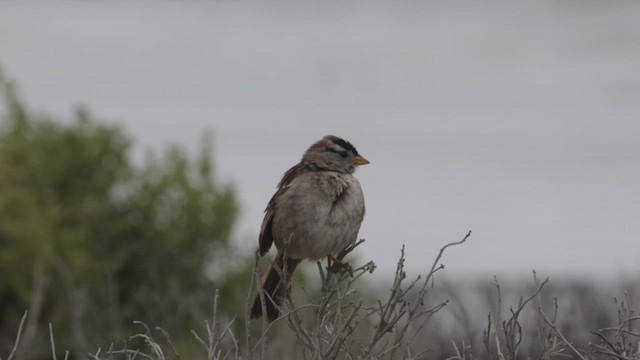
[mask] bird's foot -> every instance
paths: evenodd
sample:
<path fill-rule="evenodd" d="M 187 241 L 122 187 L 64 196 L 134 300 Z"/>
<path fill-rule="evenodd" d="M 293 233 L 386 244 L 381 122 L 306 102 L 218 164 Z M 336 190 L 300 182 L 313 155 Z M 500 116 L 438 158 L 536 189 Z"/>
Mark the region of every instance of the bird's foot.
<path fill-rule="evenodd" d="M 334 273 L 347 272 L 348 272 L 350 276 L 353 276 L 353 272 L 352 268 L 348 262 L 344 262 L 338 259 L 334 256 L 332 255 L 328 255 L 328 263 L 330 268 Z"/>

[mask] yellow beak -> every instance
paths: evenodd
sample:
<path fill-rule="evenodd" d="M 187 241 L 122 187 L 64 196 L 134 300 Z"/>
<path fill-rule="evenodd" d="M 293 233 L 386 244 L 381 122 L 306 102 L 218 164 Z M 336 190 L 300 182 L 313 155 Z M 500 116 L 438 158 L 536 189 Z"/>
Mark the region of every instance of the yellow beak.
<path fill-rule="evenodd" d="M 358 155 L 353 158 L 353 164 L 358 165 L 365 165 L 371 163 L 363 157 L 359 155 Z"/>

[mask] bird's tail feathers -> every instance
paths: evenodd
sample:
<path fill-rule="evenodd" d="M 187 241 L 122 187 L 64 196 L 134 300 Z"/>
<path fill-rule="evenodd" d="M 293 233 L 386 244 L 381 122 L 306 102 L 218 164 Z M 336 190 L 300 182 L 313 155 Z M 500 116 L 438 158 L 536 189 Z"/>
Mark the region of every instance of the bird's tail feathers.
<path fill-rule="evenodd" d="M 281 255 L 276 256 L 276 264 L 270 268 L 262 282 L 262 290 L 257 293 L 250 313 L 251 319 L 259 319 L 263 314 L 263 299 L 265 307 L 267 319 L 271 322 L 278 318 L 280 314 L 280 307 L 285 296 L 289 293 L 290 289 L 291 277 L 296 267 L 301 260 L 289 258 L 285 258 Z M 282 281 L 281 274 L 285 274 L 286 284 Z M 262 300 L 261 294 L 264 295 Z M 276 270 L 275 266 L 279 267 Z"/>

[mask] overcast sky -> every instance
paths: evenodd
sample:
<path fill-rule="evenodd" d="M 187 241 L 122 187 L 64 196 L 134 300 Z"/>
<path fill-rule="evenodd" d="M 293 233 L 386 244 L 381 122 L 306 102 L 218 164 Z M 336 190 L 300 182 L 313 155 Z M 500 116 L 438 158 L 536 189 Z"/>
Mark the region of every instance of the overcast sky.
<path fill-rule="evenodd" d="M 402 243 L 407 247 L 407 266 L 413 274 L 427 269 L 441 246 L 474 231 L 468 243 L 445 254 L 446 273 L 462 275 L 527 275 L 535 268 L 541 275 L 598 278 L 639 275 L 640 263 L 640 1 L 526 1 L 332 2 L 194 2 L 28 2 L 0 2 L 0 63 L 33 108 L 67 119 L 75 105 L 84 104 L 101 119 L 122 124 L 135 140 L 137 158 L 147 149 L 157 149 L 174 142 L 194 151 L 205 130 L 214 132 L 216 165 L 222 179 L 236 183 L 243 211 L 234 236 L 240 244 L 255 246 L 263 210 L 283 172 L 296 163 L 309 145 L 328 133 L 346 137 L 372 163 L 356 172 L 364 189 L 368 211 L 360 235 L 368 240 L 358 251 L 361 260 L 373 260 L 383 273 L 393 271 Z"/>

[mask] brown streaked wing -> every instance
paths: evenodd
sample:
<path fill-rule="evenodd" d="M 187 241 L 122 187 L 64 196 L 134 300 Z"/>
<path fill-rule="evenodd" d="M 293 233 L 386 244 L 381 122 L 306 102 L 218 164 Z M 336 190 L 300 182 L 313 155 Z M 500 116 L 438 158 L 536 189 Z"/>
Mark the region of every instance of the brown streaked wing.
<path fill-rule="evenodd" d="M 259 247 L 261 256 L 265 255 L 269 250 L 273 244 L 272 223 L 276 210 L 276 200 L 287 190 L 289 185 L 295 177 L 301 173 L 305 167 L 302 163 L 298 163 L 285 172 L 279 184 L 276 192 L 270 200 L 265 210 L 265 216 L 262 223 L 259 238 Z"/>

